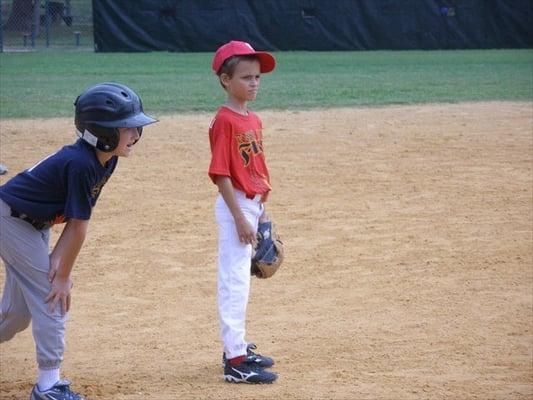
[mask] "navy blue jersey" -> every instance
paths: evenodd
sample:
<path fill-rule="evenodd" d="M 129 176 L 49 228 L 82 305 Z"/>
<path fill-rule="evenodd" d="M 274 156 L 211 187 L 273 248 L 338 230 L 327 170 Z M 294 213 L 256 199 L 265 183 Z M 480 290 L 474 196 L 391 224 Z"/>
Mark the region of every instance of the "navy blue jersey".
<path fill-rule="evenodd" d="M 102 188 L 113 172 L 118 162 L 118 157 L 114 156 L 107 162 L 106 166 L 102 166 L 97 158 L 95 150 L 92 146 L 79 138 L 74 144 L 65 146 L 60 150 L 44 159 L 32 167 L 18 174 L 0 187 L 0 198 L 16 211 L 26 214 L 39 221 L 48 221 L 59 222 L 70 218 L 86 220 L 90 219 L 92 209 L 95 205 Z"/>

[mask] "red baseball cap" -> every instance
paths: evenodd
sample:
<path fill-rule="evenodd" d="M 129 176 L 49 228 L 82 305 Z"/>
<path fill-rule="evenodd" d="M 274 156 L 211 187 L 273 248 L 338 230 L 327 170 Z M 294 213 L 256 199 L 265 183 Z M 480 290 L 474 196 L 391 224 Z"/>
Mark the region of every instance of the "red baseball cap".
<path fill-rule="evenodd" d="M 270 53 L 255 51 L 249 43 L 240 41 L 231 41 L 218 48 L 214 56 L 212 64 L 212 69 L 216 74 L 224 62 L 224 61 L 233 56 L 240 55 L 253 55 L 257 56 L 260 62 L 260 73 L 267 73 L 271 71 L 275 68 L 276 60 Z"/>

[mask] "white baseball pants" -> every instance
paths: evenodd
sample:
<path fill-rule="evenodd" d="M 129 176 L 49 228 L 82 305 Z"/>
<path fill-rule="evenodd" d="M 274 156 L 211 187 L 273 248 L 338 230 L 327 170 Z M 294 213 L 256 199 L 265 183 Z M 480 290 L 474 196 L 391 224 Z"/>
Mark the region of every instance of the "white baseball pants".
<path fill-rule="evenodd" d="M 220 334 L 226 356 L 229 359 L 247 354 L 247 344 L 245 340 L 246 311 L 248 302 L 251 276 L 250 271 L 251 265 L 252 245 L 241 243 L 239 239 L 234 219 L 221 194 L 216 198 L 215 215 L 219 230 L 218 255 L 218 307 L 220 323 Z M 252 199 L 248 199 L 243 192 L 235 190 L 235 197 L 247 221 L 257 230 L 258 221 L 263 211 L 263 205 L 258 194 Z"/>

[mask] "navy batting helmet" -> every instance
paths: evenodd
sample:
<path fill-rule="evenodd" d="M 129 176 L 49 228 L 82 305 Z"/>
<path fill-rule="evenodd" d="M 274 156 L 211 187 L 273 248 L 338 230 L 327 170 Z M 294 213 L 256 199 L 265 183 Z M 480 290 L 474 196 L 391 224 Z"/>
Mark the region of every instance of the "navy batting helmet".
<path fill-rule="evenodd" d="M 89 88 L 76 98 L 75 104 L 75 125 L 79 136 L 96 148 L 105 152 L 111 152 L 117 147 L 120 137 L 118 128 L 138 128 L 140 135 L 144 126 L 158 121 L 144 114 L 141 99 L 134 91 L 124 85 L 116 83 L 100 83 Z"/>

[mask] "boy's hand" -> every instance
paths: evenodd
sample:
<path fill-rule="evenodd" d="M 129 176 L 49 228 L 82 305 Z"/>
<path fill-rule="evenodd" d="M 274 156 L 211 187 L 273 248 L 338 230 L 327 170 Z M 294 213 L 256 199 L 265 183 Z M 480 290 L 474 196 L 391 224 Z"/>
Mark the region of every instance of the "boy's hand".
<path fill-rule="evenodd" d="M 58 276 L 55 276 L 52 281 L 52 287 L 50 292 L 45 299 L 45 303 L 49 303 L 49 309 L 52 313 L 58 304 L 59 302 L 61 309 L 61 315 L 63 315 L 69 311 L 71 302 L 71 296 L 70 292 L 73 286 L 73 284 L 70 277 L 66 278 L 62 278 Z"/>
<path fill-rule="evenodd" d="M 48 281 L 51 282 L 54 280 L 55 276 L 56 275 L 59 268 L 59 260 L 53 257 L 50 257 L 50 268 L 48 276 Z"/>
<path fill-rule="evenodd" d="M 45 299 L 45 303 L 50 303 L 49 308 L 52 312 L 59 303 L 62 316 L 70 310 L 71 298 L 70 292 L 73 285 L 70 277 L 74 263 L 86 236 L 89 220 L 69 219 L 66 224 L 50 256 L 50 269 L 48 278 L 51 283 L 51 291 Z"/>
<path fill-rule="evenodd" d="M 257 240 L 256 236 L 256 232 L 251 225 L 246 219 L 244 217 L 236 219 L 236 226 L 240 242 L 248 244 L 255 244 Z"/>

